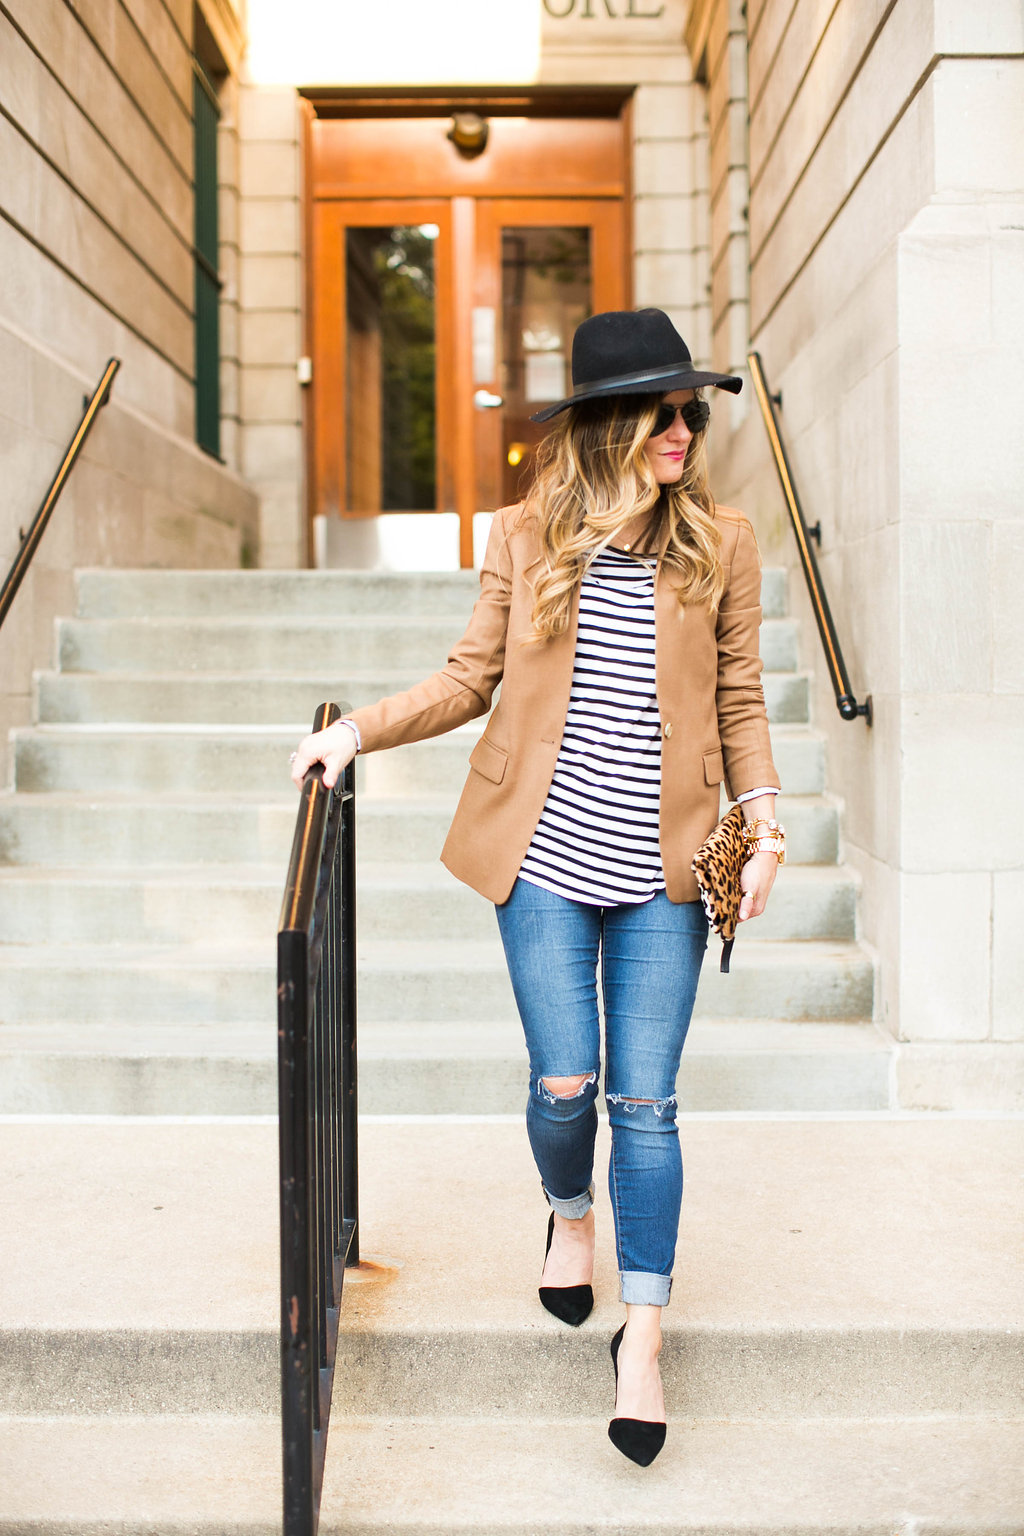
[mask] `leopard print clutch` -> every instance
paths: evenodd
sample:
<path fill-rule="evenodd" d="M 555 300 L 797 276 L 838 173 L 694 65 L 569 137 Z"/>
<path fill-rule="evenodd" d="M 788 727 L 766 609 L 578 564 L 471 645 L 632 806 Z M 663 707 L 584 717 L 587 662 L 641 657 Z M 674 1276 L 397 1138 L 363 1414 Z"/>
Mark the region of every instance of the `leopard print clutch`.
<path fill-rule="evenodd" d="M 722 937 L 723 945 L 720 971 L 727 974 L 736 932 L 741 897 L 740 876 L 743 865 L 749 857 L 742 838 L 743 816 L 738 803 L 727 812 L 694 855 L 691 868 L 697 880 L 703 905 L 712 931 Z"/>

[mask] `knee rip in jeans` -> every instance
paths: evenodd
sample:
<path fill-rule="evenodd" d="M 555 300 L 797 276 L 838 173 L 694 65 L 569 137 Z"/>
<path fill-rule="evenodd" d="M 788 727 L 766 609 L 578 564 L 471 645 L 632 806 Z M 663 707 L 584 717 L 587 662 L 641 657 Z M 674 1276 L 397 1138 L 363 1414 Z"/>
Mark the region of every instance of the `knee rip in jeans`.
<path fill-rule="evenodd" d="M 606 1093 L 607 1104 L 621 1106 L 627 1114 L 635 1113 L 637 1109 L 647 1106 L 652 1107 L 656 1118 L 662 1118 L 666 1112 L 677 1107 L 677 1096 L 673 1094 L 661 1100 L 640 1099 L 618 1094 Z"/>
<path fill-rule="evenodd" d="M 537 1092 L 551 1103 L 561 1100 L 569 1100 L 583 1096 L 589 1087 L 597 1082 L 597 1074 L 596 1070 L 589 1073 L 563 1077 L 554 1076 L 537 1079 Z"/>

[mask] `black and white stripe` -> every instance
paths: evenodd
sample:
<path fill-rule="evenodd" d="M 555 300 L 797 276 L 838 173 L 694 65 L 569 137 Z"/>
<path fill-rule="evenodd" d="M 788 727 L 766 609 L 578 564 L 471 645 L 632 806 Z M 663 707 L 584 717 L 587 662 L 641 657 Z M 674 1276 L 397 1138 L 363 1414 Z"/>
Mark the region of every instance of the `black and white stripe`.
<path fill-rule="evenodd" d="M 519 873 L 524 880 L 571 899 L 598 905 L 644 902 L 665 886 L 658 836 L 662 733 L 656 697 L 653 563 L 610 548 L 595 559 L 582 582 L 573 679 L 564 733 L 548 797 Z"/>

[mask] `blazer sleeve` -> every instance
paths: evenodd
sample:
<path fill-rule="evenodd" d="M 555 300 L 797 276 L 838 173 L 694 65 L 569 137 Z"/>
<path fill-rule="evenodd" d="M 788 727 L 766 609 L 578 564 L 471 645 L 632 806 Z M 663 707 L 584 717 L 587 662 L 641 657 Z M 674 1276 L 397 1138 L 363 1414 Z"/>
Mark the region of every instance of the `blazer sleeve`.
<path fill-rule="evenodd" d="M 761 617 L 761 562 L 752 527 L 744 517 L 735 522 L 730 556 L 728 530 L 723 553 L 727 562 L 727 581 L 716 620 L 718 656 L 716 706 L 725 772 L 726 790 L 730 800 L 752 788 L 780 787 L 773 759 L 761 678 L 762 666 L 759 647 Z"/>
<path fill-rule="evenodd" d="M 503 671 L 511 589 L 511 569 L 505 509 L 495 513 L 480 574 L 481 589 L 465 632 L 450 653 L 445 667 L 406 691 L 352 711 L 349 716 L 359 728 L 363 752 L 373 751 L 445 733 L 487 712 Z"/>

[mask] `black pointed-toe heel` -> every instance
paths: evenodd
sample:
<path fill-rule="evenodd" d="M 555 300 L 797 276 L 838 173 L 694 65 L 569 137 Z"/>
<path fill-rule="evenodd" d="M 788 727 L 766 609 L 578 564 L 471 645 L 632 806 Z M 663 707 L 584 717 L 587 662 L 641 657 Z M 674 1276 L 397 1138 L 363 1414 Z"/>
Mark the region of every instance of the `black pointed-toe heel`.
<path fill-rule="evenodd" d="M 566 1287 L 540 1286 L 538 1292 L 541 1303 L 551 1314 L 570 1326 L 578 1327 L 586 1320 L 593 1308 L 594 1300 L 592 1285 L 582 1284 Z M 554 1228 L 554 1211 L 549 1218 L 545 1251 L 545 1261 L 550 1249 Z"/>
<path fill-rule="evenodd" d="M 666 1423 L 615 1417 L 611 1420 L 608 1427 L 609 1438 L 620 1452 L 635 1463 L 645 1467 L 651 1464 L 664 1446 L 666 1437 Z M 625 1327 L 624 1323 L 612 1339 L 610 1348 L 615 1374 L 616 1387 L 618 1378 L 617 1357 Z"/>

